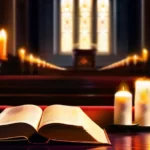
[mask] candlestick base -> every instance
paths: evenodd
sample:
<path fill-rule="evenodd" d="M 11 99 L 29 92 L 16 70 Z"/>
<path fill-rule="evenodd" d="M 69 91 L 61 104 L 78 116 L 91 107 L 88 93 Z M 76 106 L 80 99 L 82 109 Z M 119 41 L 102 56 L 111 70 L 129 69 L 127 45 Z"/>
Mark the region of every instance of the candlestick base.
<path fill-rule="evenodd" d="M 131 132 L 136 132 L 138 127 L 138 124 L 134 124 L 134 123 L 130 125 L 125 125 L 113 124 L 107 127 L 106 129 L 108 132 L 119 133 L 126 132 L 124 133 Z"/>
<path fill-rule="evenodd" d="M 137 132 L 150 132 L 150 126 L 138 126 L 137 128 Z"/>
<path fill-rule="evenodd" d="M 6 63 L 6 60 L 4 60 L 0 59 L 0 75 L 4 74 L 4 67 Z"/>

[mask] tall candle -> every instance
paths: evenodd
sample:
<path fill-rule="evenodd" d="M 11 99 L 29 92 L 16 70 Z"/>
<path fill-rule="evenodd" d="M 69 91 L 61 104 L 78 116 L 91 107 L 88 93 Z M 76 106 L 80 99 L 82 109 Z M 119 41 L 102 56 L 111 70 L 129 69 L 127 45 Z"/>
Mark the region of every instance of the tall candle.
<path fill-rule="evenodd" d="M 150 80 L 146 79 L 144 80 L 137 80 L 135 86 L 135 122 L 142 126 L 150 126 L 150 121 L 149 117 L 150 113 Z"/>
<path fill-rule="evenodd" d="M 32 54 L 31 55 L 30 53 L 29 58 L 30 65 L 33 65 L 34 61 L 34 58 Z"/>
<path fill-rule="evenodd" d="M 142 52 L 142 58 L 145 63 L 148 59 L 148 56 L 149 54 L 147 49 L 143 49 Z"/>
<path fill-rule="evenodd" d="M 0 31 L 0 60 L 6 60 L 7 58 L 7 35 L 5 30 L 3 29 L 1 30 Z"/>
<path fill-rule="evenodd" d="M 25 60 L 26 50 L 22 48 L 20 49 L 19 50 L 18 54 L 21 61 L 22 62 L 26 61 Z"/>
<path fill-rule="evenodd" d="M 136 55 L 133 56 L 133 61 L 134 65 L 136 65 L 138 61 L 138 56 Z"/>
<path fill-rule="evenodd" d="M 129 91 L 121 90 L 123 91 L 118 91 L 115 95 L 115 99 L 114 114 L 114 124 L 127 125 L 131 125 L 132 123 L 132 95 Z"/>

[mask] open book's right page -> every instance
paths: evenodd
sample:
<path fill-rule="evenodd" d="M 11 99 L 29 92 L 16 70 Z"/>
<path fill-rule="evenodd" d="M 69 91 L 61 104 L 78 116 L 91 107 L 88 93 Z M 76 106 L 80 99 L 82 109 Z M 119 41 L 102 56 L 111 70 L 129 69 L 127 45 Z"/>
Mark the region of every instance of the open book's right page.
<path fill-rule="evenodd" d="M 39 133 L 44 136 L 51 139 L 56 140 L 64 141 L 77 142 L 84 142 L 95 143 L 110 144 L 110 143 L 106 134 L 105 135 L 105 131 L 102 129 L 87 116 L 80 108 L 80 107 L 71 106 L 57 105 L 53 105 L 46 108 L 43 114 L 39 128 Z"/>

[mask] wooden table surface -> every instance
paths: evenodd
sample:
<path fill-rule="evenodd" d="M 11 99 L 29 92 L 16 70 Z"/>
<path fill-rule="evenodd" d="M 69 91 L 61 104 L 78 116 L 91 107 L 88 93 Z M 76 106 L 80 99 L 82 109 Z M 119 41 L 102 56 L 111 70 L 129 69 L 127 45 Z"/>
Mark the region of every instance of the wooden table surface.
<path fill-rule="evenodd" d="M 25 144 L 21 145 L 22 144 L 12 145 L 0 145 L 0 150 L 58 150 L 56 149 L 65 150 L 71 150 L 71 149 L 75 150 L 79 149 L 80 150 L 117 150 L 149 150 L 150 148 L 150 133 L 148 132 L 141 132 L 137 133 L 108 133 L 108 135 L 112 144 L 111 146 L 95 146 L 83 145 L 73 144 L 75 145 L 69 144 L 71 145 L 59 143 L 51 145 L 29 145 Z"/>

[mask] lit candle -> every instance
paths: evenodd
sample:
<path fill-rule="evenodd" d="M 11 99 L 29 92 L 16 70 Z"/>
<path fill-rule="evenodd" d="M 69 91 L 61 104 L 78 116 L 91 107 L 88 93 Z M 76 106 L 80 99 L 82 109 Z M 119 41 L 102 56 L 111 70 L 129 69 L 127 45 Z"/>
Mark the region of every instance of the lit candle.
<path fill-rule="evenodd" d="M 5 30 L 3 29 L 1 30 L 0 31 L 0 60 L 6 60 L 7 58 L 7 49 L 6 51 L 7 47 L 7 34 Z"/>
<path fill-rule="evenodd" d="M 149 117 L 150 113 L 150 80 L 146 79 L 144 81 L 144 79 L 142 80 L 137 80 L 135 86 L 135 122 L 142 126 L 150 126 L 150 121 Z"/>
<path fill-rule="evenodd" d="M 136 55 L 133 56 L 133 61 L 134 65 L 136 65 L 138 61 L 138 56 Z"/>
<path fill-rule="evenodd" d="M 142 52 L 142 57 L 144 62 L 146 62 L 148 60 L 148 56 L 149 54 L 147 49 L 143 49 Z"/>
<path fill-rule="evenodd" d="M 34 61 L 34 58 L 32 54 L 31 55 L 30 53 L 29 58 L 30 65 L 33 65 Z"/>
<path fill-rule="evenodd" d="M 42 61 L 42 67 L 45 68 L 46 66 L 46 62 L 44 61 Z"/>
<path fill-rule="evenodd" d="M 37 60 L 37 66 L 40 67 L 41 67 L 42 61 L 39 57 Z"/>
<path fill-rule="evenodd" d="M 114 115 L 114 124 L 127 125 L 131 125 L 132 123 L 132 95 L 129 91 L 123 90 L 119 91 L 115 94 L 115 100 Z"/>
<path fill-rule="evenodd" d="M 129 66 L 131 58 L 129 57 L 128 56 L 125 60 L 127 66 Z"/>
<path fill-rule="evenodd" d="M 19 50 L 18 54 L 21 61 L 22 62 L 26 61 L 25 60 L 26 50 L 22 48 L 20 49 Z"/>

